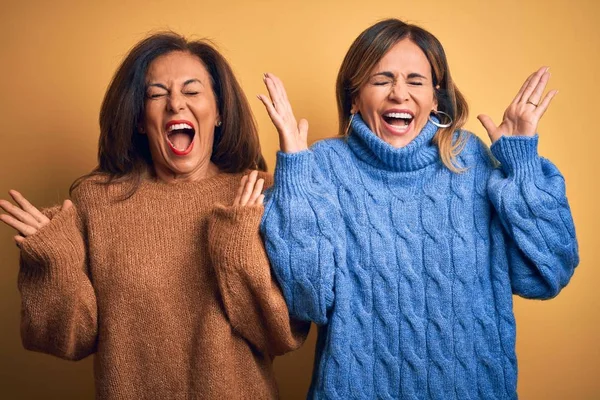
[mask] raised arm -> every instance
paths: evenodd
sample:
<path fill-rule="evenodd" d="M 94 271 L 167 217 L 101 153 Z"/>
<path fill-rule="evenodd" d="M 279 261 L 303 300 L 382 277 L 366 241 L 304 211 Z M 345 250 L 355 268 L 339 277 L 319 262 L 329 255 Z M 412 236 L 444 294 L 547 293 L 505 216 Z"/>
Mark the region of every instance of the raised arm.
<path fill-rule="evenodd" d="M 263 178 L 258 179 L 258 172 L 254 171 L 242 178 L 239 190 L 232 206 L 216 206 L 209 223 L 209 249 L 226 312 L 233 327 L 239 334 L 260 350 L 271 355 L 279 355 L 297 348 L 303 343 L 309 330 L 310 324 L 291 319 L 284 298 L 271 270 L 259 232 L 259 225 L 263 212 Z"/>
<path fill-rule="evenodd" d="M 8 213 L 0 216 L 1 220 L 19 232 L 15 240 L 21 251 L 18 284 L 22 300 L 21 334 L 24 347 L 30 350 L 48 353 L 65 359 L 76 360 L 83 358 L 95 351 L 97 336 L 97 310 L 95 293 L 88 275 L 85 242 L 83 235 L 83 225 L 75 207 L 69 200 L 65 200 L 62 207 L 55 207 L 41 212 L 27 201 L 19 192 L 11 191 L 10 196 L 17 202 L 17 207 L 4 200 L 0 200 L 0 206 Z"/>
<path fill-rule="evenodd" d="M 278 131 L 282 151 L 278 153 L 274 186 L 267 196 L 267 203 L 261 227 L 265 240 L 266 249 L 292 315 L 297 318 L 321 324 L 327 323 L 330 310 L 334 302 L 334 281 L 336 272 L 345 264 L 345 229 L 338 201 L 334 189 L 323 174 L 315 153 L 306 147 L 308 124 L 304 119 L 297 124 L 281 80 L 271 74 L 265 74 L 265 81 L 271 100 L 263 95 L 259 96 Z"/>
<path fill-rule="evenodd" d="M 569 281 L 579 261 L 578 248 L 573 221 L 566 195 L 564 178 L 551 162 L 539 156 L 537 151 L 538 139 L 536 132 L 538 123 L 557 91 L 550 91 L 542 98 L 549 75 L 548 68 L 541 68 L 527 79 L 506 112 L 500 126 L 496 128 L 489 117 L 479 116 L 493 143 L 491 149 L 492 153 L 500 163 L 500 167 L 491 173 L 488 183 L 488 194 L 500 220 L 496 232 L 495 243 L 503 242 L 506 249 L 513 292 L 527 298 L 550 298 L 556 296 Z M 504 237 L 498 237 L 500 228 Z"/>

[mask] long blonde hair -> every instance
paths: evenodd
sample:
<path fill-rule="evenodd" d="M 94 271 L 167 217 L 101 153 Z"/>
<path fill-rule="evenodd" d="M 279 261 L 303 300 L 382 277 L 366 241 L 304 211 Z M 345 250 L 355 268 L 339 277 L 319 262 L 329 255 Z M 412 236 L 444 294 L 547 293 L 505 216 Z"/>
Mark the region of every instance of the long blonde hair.
<path fill-rule="evenodd" d="M 425 54 L 431 66 L 434 92 L 438 105 L 438 110 L 450 114 L 453 123 L 447 128 L 440 128 L 433 139 L 439 150 L 441 160 L 447 168 L 454 172 L 459 172 L 463 169 L 457 163 L 456 158 L 463 149 L 466 143 L 466 137 L 462 134 L 454 141 L 454 132 L 462 128 L 468 118 L 468 104 L 452 80 L 444 49 L 438 39 L 429 32 L 418 26 L 405 23 L 397 19 L 386 19 L 375 24 L 363 31 L 355 40 L 346 54 L 338 73 L 336 84 L 336 91 L 339 125 L 339 135 L 346 136 L 353 102 L 358 94 L 360 88 L 368 81 L 371 71 L 397 41 L 407 38 L 416 44 Z"/>

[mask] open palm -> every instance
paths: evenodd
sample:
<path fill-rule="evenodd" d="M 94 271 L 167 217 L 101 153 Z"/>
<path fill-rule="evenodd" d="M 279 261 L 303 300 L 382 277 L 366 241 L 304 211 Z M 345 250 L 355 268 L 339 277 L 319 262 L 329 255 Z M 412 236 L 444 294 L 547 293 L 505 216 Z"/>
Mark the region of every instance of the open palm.
<path fill-rule="evenodd" d="M 486 130 L 492 142 L 493 143 L 503 136 L 534 136 L 536 132 L 539 121 L 547 109 L 551 101 L 556 94 L 558 90 L 552 90 L 542 97 L 548 81 L 550 77 L 547 67 L 542 67 L 528 77 L 513 100 L 504 113 L 502 122 L 497 127 L 490 117 L 483 114 L 478 116 L 478 118 Z"/>

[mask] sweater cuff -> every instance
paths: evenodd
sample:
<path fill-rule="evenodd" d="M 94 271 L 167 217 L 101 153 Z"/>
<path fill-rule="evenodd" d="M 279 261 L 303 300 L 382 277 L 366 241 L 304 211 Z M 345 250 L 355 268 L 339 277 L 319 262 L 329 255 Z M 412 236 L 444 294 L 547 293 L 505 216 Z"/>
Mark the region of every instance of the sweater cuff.
<path fill-rule="evenodd" d="M 314 161 L 314 156 L 311 150 L 304 150 L 296 153 L 285 153 L 280 151 L 277 153 L 276 164 L 274 175 L 274 190 L 296 195 L 306 193 L 311 184 L 312 172 L 312 165 Z"/>
<path fill-rule="evenodd" d="M 241 228 L 250 227 L 256 228 L 258 227 L 264 211 L 263 205 L 243 206 L 226 206 L 218 203 L 213 210 L 213 217 L 217 220 L 233 222 Z"/>
<path fill-rule="evenodd" d="M 208 240 L 209 250 L 215 267 L 226 268 L 226 269 L 243 267 L 250 264 L 246 260 L 255 256 L 254 249 L 255 244 L 258 242 L 262 245 L 259 232 L 259 226 L 264 210 L 264 206 L 229 206 L 217 205 L 212 212 L 212 217 L 209 222 Z"/>
<path fill-rule="evenodd" d="M 500 162 L 502 168 L 508 176 L 521 177 L 537 173 L 541 168 L 539 156 L 537 150 L 539 138 L 537 134 L 533 137 L 517 136 L 503 136 L 494 143 L 490 149 L 495 158 Z"/>
<path fill-rule="evenodd" d="M 73 206 L 67 210 L 60 211 L 60 207 L 55 207 L 42 211 L 45 215 L 53 217 L 49 223 L 24 240 L 21 245 L 21 273 L 27 276 L 42 276 L 53 280 L 57 279 L 61 281 L 75 276 L 80 269 L 72 267 L 76 264 L 78 268 L 85 260 L 85 250 L 79 226 L 76 208 Z"/>

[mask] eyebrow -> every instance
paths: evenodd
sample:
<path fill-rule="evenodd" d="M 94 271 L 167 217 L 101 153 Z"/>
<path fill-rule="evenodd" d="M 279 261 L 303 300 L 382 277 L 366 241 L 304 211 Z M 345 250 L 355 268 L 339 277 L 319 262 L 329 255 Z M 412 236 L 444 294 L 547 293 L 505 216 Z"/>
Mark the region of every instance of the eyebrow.
<path fill-rule="evenodd" d="M 185 86 L 192 83 L 198 83 L 204 86 L 202 82 L 198 79 L 194 78 L 193 79 L 189 79 L 184 82 L 183 85 L 184 86 Z"/>
<path fill-rule="evenodd" d="M 395 79 L 395 78 L 394 74 L 388 71 L 384 71 L 382 72 L 376 73 L 371 76 L 372 77 L 380 76 L 384 76 L 389 78 L 391 79 Z"/>
<path fill-rule="evenodd" d="M 148 86 L 146 87 L 158 87 L 167 91 L 169 91 L 169 89 L 164 85 L 160 83 L 150 83 L 146 85 Z M 189 79 L 184 82 L 182 86 L 185 86 L 192 83 L 198 83 L 202 85 L 204 84 L 198 79 L 194 78 L 193 79 Z"/>
<path fill-rule="evenodd" d="M 407 79 L 412 79 L 416 78 L 427 79 L 426 77 L 418 73 L 410 73 L 409 75 L 408 73 Z"/>
<path fill-rule="evenodd" d="M 384 71 L 372 75 L 372 77 L 380 76 L 384 76 L 389 78 L 392 79 L 396 79 L 395 75 L 392 72 L 388 71 Z M 418 73 L 411 73 L 405 78 L 408 79 L 415 79 L 413 78 L 427 79 L 426 77 Z"/>
<path fill-rule="evenodd" d="M 147 83 L 147 88 L 150 87 L 158 87 L 167 91 L 168 91 L 168 88 L 164 85 L 160 83 L 149 83 L 148 85 Z"/>

